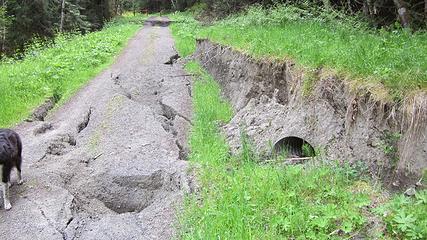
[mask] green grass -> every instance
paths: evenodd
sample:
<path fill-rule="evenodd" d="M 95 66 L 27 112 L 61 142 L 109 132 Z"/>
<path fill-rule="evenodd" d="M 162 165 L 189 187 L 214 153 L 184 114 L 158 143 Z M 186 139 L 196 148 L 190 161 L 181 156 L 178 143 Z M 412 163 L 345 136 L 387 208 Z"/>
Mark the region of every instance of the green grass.
<path fill-rule="evenodd" d="M 194 19 L 190 14 L 186 13 L 180 13 L 179 12 L 169 15 L 172 20 L 178 22 L 171 25 L 170 27 L 175 40 L 175 45 L 181 56 L 185 57 L 191 55 L 196 49 L 196 45 L 195 38 L 196 40 L 196 35 L 202 28 L 199 22 Z"/>
<path fill-rule="evenodd" d="M 414 199 L 398 194 L 389 200 L 377 187 L 373 187 L 369 180 L 362 177 L 359 168 L 318 161 L 302 166 L 280 166 L 273 164 L 260 164 L 247 139 L 242 140 L 243 150 L 238 156 L 231 156 L 226 141 L 219 131 L 219 126 L 231 120 L 232 114 L 231 106 L 221 98 L 219 85 L 196 62 L 189 62 L 186 67 L 187 72 L 195 75 L 193 102 L 194 108 L 194 117 L 190 140 L 191 153 L 190 157 L 191 165 L 195 172 L 200 188 L 197 194 L 187 196 L 184 208 L 179 217 L 180 239 L 346 239 L 359 234 L 369 239 L 424 239 L 427 235 L 427 191 L 419 191 Z M 372 231 L 369 219 L 373 216 L 384 221 L 386 228 L 384 232 L 381 227 Z M 378 205 L 375 209 L 366 207 Z"/>
<path fill-rule="evenodd" d="M 397 194 L 390 198 L 377 187 L 373 187 L 369 180 L 360 178 L 361 169 L 317 162 L 306 166 L 296 166 L 280 167 L 274 164 L 266 165 L 259 164 L 258 158 L 252 150 L 250 142 L 242 135 L 243 152 L 236 156 L 231 156 L 225 138 L 220 134 L 219 126 L 230 121 L 233 113 L 229 104 L 221 98 L 220 87 L 197 63 L 191 62 L 186 65 L 187 72 L 195 75 L 193 94 L 194 117 L 190 140 L 191 153 L 189 158 L 201 190 L 196 194 L 187 196 L 184 207 L 179 217 L 179 238 L 184 239 L 345 239 L 358 234 L 369 239 L 425 239 L 427 235 L 426 229 L 427 213 L 426 191 L 417 193 L 417 198 L 412 198 Z M 191 54 L 195 48 L 193 32 L 201 28 L 196 21 L 190 20 L 185 23 L 175 24 L 171 27 L 177 43 L 177 49 L 183 57 Z M 368 220 L 373 217 L 382 220 L 387 229 L 380 228 L 372 230 Z M 378 209 L 365 208 L 370 205 L 379 205 Z"/>
<path fill-rule="evenodd" d="M 427 33 L 410 33 L 404 30 L 386 31 L 372 31 L 360 26 L 356 20 L 338 21 L 329 20 L 324 17 L 311 19 L 292 7 L 281 6 L 268 11 L 255 7 L 250 9 L 246 12 L 215 23 L 209 27 L 197 26 L 189 16 L 184 14 L 176 14 L 175 17 L 179 19 L 188 19 L 177 25 L 184 25 L 180 28 L 189 28 L 193 31 L 186 31 L 186 37 L 208 38 L 213 41 L 249 54 L 256 58 L 290 59 L 295 60 L 298 64 L 312 69 L 321 67 L 326 68 L 340 75 L 365 84 L 374 85 L 380 83 L 390 92 L 389 96 L 399 99 L 410 92 L 427 88 Z M 186 48 L 193 48 L 194 42 Z M 177 32 L 178 35 L 185 34 Z"/>
<path fill-rule="evenodd" d="M 352 179 L 349 169 L 324 165 L 308 167 L 297 166 L 281 167 L 273 165 L 259 165 L 247 152 L 235 157 L 229 156 L 229 149 L 218 129 L 218 123 L 229 121 L 232 113 L 229 105 L 220 98 L 220 92 L 218 84 L 195 63 L 190 63 L 187 67 L 187 71 L 198 76 L 194 84 L 194 124 L 190 140 L 191 152 L 190 159 L 196 169 L 201 188 L 200 196 L 191 196 L 187 199 L 184 213 L 181 217 L 181 238 L 186 239 L 284 239 L 294 237 L 300 239 L 339 239 L 362 228 L 366 222 L 361 210 L 370 203 L 367 193 L 352 191 L 357 183 Z M 337 230 L 342 230 L 341 236 L 332 233 Z"/>
<path fill-rule="evenodd" d="M 61 103 L 66 100 L 93 77 L 112 63 L 116 55 L 125 45 L 130 37 L 132 37 L 141 26 L 143 16 L 134 16 L 116 19 L 102 30 L 84 35 L 70 35 L 58 36 L 52 46 L 44 47 L 34 43 L 28 50 L 24 60 L 15 61 L 10 59 L 0 63 L 0 109 L 0 127 L 9 127 L 27 117 L 35 106 L 39 106 L 46 98 L 55 94 L 62 96 Z"/>

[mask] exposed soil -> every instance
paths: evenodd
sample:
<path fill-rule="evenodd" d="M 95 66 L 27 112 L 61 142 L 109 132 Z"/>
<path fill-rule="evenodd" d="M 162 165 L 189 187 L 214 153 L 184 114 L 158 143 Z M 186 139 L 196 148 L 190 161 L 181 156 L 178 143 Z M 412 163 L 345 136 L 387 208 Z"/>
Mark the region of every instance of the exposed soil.
<path fill-rule="evenodd" d="M 171 239 L 174 234 L 175 213 L 184 193 L 191 191 L 185 158 L 187 151 L 187 134 L 191 124 L 190 78 L 186 76 L 180 64 L 164 65 L 165 61 L 175 54 L 174 43 L 165 18 L 151 18 L 130 42 L 114 64 L 94 79 L 63 106 L 50 115 L 42 114 L 31 122 L 23 123 L 14 129 L 21 135 L 24 146 L 23 176 L 25 183 L 21 186 L 14 185 L 11 190 L 13 208 L 9 211 L 0 210 L 0 239 Z M 17 181 L 12 173 L 12 183 Z"/>
<path fill-rule="evenodd" d="M 374 178 L 378 177 L 391 187 L 404 189 L 416 185 L 427 166 L 427 95 L 423 92 L 400 104 L 380 101 L 375 98 L 368 89 L 354 88 L 345 80 L 318 69 L 313 74 L 298 68 L 290 61 L 257 60 L 228 47 L 213 43 L 208 40 L 198 40 L 195 56 L 220 84 L 224 94 L 230 101 L 236 113 L 231 122 L 223 128 L 233 152 L 238 151 L 241 145 L 240 137 L 243 131 L 247 134 L 260 153 L 268 154 L 287 138 L 297 138 L 319 150 L 330 159 L 353 163 L 362 161 Z M 304 95 L 304 82 L 309 78 L 314 78 L 314 83 L 310 92 Z"/>

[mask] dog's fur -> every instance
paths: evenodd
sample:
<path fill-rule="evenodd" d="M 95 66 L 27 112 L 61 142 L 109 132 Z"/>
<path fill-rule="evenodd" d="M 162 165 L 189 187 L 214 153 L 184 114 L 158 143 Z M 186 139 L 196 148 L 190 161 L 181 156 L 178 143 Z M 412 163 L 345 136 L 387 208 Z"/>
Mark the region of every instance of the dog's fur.
<path fill-rule="evenodd" d="M 2 190 L 3 194 L 4 207 L 7 211 L 12 208 L 9 197 L 10 177 L 10 173 L 15 166 L 17 169 L 18 184 L 22 184 L 23 181 L 21 176 L 22 150 L 22 143 L 20 138 L 18 134 L 12 130 L 6 129 L 0 129 L 0 166 L 1 186 L 0 190 Z"/>

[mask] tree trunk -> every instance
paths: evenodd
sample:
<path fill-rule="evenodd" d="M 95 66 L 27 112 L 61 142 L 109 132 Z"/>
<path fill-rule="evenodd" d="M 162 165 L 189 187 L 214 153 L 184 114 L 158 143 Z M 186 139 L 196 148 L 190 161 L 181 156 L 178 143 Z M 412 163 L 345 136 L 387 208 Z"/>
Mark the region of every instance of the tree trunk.
<path fill-rule="evenodd" d="M 326 10 L 330 10 L 331 9 L 331 5 L 330 0 L 322 0 L 323 2 L 324 7 Z"/>
<path fill-rule="evenodd" d="M 175 4 L 174 0 L 171 0 L 171 4 L 172 4 L 174 10 L 177 10 L 176 6 L 176 2 Z"/>
<path fill-rule="evenodd" d="M 351 0 L 347 0 L 347 7 L 349 12 L 352 13 L 353 13 L 353 9 L 351 5 Z"/>
<path fill-rule="evenodd" d="M 6 32 L 7 30 L 6 25 L 6 21 L 5 21 L 3 26 L 1 39 L 0 54 L 0 60 L 1 60 L 5 51 L 6 37 Z M 6 8 L 7 2 L 7 0 L 2 0 L 2 7 L 5 11 Z"/>
<path fill-rule="evenodd" d="M 370 17 L 375 14 L 373 5 L 372 1 L 374 0 L 364 0 L 363 3 L 363 10 L 364 14 L 368 17 Z"/>
<path fill-rule="evenodd" d="M 425 3 L 424 16 L 426 26 L 427 28 L 427 0 L 425 0 Z"/>
<path fill-rule="evenodd" d="M 409 12 L 405 6 L 405 3 L 401 0 L 393 0 L 394 3 L 398 11 L 399 19 L 401 23 L 404 28 L 409 28 L 410 26 L 410 16 Z"/>
<path fill-rule="evenodd" d="M 60 27 L 60 32 L 64 32 L 63 31 L 65 16 L 65 0 L 62 0 L 61 8 L 61 12 Z"/>

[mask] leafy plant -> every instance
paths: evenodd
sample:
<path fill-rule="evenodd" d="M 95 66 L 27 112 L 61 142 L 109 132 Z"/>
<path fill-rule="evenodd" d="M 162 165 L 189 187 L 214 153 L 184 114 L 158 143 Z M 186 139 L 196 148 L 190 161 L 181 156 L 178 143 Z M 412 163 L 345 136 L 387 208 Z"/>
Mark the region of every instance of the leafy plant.
<path fill-rule="evenodd" d="M 316 156 L 315 151 L 311 145 L 306 143 L 305 142 L 302 146 L 302 150 L 303 156 L 308 157 L 314 157 Z"/>
<path fill-rule="evenodd" d="M 395 237 L 409 239 L 427 239 L 427 190 L 423 190 L 416 193 L 415 197 L 408 197 L 401 194 L 394 196 L 390 202 L 377 208 L 376 212 L 382 215 L 387 225 L 387 229 L 388 233 Z"/>
<path fill-rule="evenodd" d="M 398 151 L 398 142 L 401 138 L 401 134 L 387 131 L 384 134 L 381 144 L 382 149 L 387 156 L 391 159 L 391 164 L 394 169 L 396 167 L 399 160 Z"/>
<path fill-rule="evenodd" d="M 230 17 L 200 30 L 198 36 L 209 39 L 247 53 L 257 58 L 291 58 L 301 65 L 315 69 L 321 67 L 332 70 L 353 80 L 363 79 L 360 84 L 366 83 L 385 86 L 389 93 L 385 95 L 383 88 L 377 89 L 378 95 L 386 99 L 401 98 L 410 91 L 427 88 L 426 61 L 421 60 L 426 58 L 427 47 L 426 43 L 427 33 L 421 32 L 412 34 L 404 30 L 385 31 L 381 30 L 377 31 L 367 30 L 365 24 L 357 19 L 350 18 L 338 12 L 326 12 L 316 16 L 312 11 L 303 8 L 289 5 L 278 5 L 270 9 L 255 6 L 242 13 Z M 311 89 L 307 84 L 307 90 Z"/>

